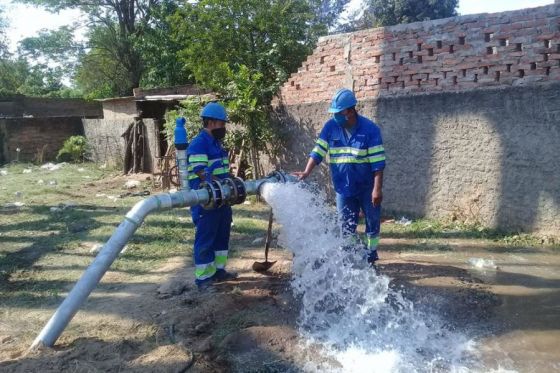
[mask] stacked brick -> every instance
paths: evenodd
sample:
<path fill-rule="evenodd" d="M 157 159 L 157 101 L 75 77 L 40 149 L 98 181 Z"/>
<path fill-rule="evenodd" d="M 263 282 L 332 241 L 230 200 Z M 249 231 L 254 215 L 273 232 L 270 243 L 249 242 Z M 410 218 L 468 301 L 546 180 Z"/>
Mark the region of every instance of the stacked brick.
<path fill-rule="evenodd" d="M 0 141 L 4 141 L 0 145 L 0 149 L 3 149 L 3 154 L 0 154 L 0 159 L 6 162 L 19 159 L 19 161 L 32 162 L 46 161 L 54 160 L 65 140 L 71 136 L 83 134 L 81 119 L 74 117 L 67 118 L 20 118 L 0 119 Z M 19 158 L 17 154 L 17 149 L 20 149 Z"/>
<path fill-rule="evenodd" d="M 560 3 L 548 6 L 501 13 L 472 15 L 361 31 L 353 33 L 328 36 L 320 39 L 314 52 L 283 86 L 278 96 L 277 104 L 289 105 L 328 101 L 336 88 L 345 87 L 353 89 L 359 99 L 398 95 L 461 91 L 490 87 L 531 85 L 560 80 Z"/>

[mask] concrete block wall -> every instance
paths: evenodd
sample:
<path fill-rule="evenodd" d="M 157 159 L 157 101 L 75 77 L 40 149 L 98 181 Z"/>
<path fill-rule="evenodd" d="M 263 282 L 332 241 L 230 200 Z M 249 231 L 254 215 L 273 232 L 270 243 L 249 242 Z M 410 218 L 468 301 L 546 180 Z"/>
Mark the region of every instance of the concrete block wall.
<path fill-rule="evenodd" d="M 422 93 L 449 92 L 458 92 L 496 86 L 518 86 L 560 80 L 560 5 L 554 5 L 501 13 L 472 15 L 366 30 L 353 33 L 328 36 L 320 39 L 314 52 L 281 89 L 277 103 L 288 105 L 329 100 L 334 89 L 341 87 L 353 89 L 359 99 Z"/>
<path fill-rule="evenodd" d="M 129 119 L 116 119 L 112 120 L 104 119 L 86 119 L 82 120 L 85 135 L 91 148 L 91 156 L 93 161 L 107 164 L 114 167 L 122 167 L 125 153 L 125 142 L 122 136 L 135 119 L 127 118 Z M 156 159 L 161 154 L 159 138 L 160 124 L 157 120 L 142 118 L 146 132 L 146 146 L 144 155 L 145 168 L 144 172 L 153 172 L 156 164 Z"/>

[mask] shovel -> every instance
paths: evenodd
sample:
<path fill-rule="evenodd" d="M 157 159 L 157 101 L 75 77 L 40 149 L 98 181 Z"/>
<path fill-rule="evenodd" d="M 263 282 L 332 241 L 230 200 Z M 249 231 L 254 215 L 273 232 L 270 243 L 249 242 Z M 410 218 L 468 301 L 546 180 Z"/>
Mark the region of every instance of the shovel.
<path fill-rule="evenodd" d="M 268 227 L 265 245 L 265 262 L 253 262 L 252 269 L 257 272 L 265 272 L 271 268 L 277 261 L 269 262 L 268 259 L 268 254 L 271 241 L 272 237 L 272 231 L 273 213 L 271 208 L 269 218 Z"/>

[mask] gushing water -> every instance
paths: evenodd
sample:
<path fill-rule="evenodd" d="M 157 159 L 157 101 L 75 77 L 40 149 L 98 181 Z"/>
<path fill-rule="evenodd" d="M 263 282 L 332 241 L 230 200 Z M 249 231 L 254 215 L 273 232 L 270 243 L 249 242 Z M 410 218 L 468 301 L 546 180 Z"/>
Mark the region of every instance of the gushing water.
<path fill-rule="evenodd" d="M 309 363 L 304 369 L 309 371 L 372 372 L 431 372 L 446 371 L 458 372 L 478 370 L 472 355 L 473 343 L 460 333 L 448 329 L 438 316 L 416 309 L 414 304 L 405 298 L 401 290 L 392 289 L 389 285 L 390 279 L 368 267 L 360 249 L 353 248 L 340 237 L 336 216 L 333 210 L 326 205 L 324 196 L 313 192 L 301 184 L 264 184 L 263 196 L 272 207 L 277 222 L 282 226 L 278 243 L 294 252 L 292 286 L 296 295 L 301 298 L 302 307 L 299 321 L 300 331 L 309 344 L 320 344 L 326 357 L 318 362 Z"/>

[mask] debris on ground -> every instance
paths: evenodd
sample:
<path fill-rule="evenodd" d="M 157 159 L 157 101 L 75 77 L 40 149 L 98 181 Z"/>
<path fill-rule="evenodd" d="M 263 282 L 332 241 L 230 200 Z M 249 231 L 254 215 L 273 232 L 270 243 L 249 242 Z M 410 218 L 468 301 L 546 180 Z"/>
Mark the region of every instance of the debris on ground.
<path fill-rule="evenodd" d="M 56 186 L 58 184 L 56 180 L 50 180 L 48 183 L 48 185 L 52 186 Z"/>
<path fill-rule="evenodd" d="M 136 188 L 140 186 L 140 181 L 136 180 L 129 180 L 124 184 L 125 188 L 130 189 Z"/>
<path fill-rule="evenodd" d="M 32 173 L 32 170 L 30 169 L 23 169 L 22 173 L 25 174 Z"/>
<path fill-rule="evenodd" d="M 6 170 L 0 170 L 0 176 L 6 176 L 8 175 L 8 171 Z"/>
<path fill-rule="evenodd" d="M 41 166 L 41 169 L 44 169 L 50 171 L 54 171 L 58 170 L 67 164 L 66 162 L 58 163 L 59 164 L 50 163 L 50 162 Z"/>
<path fill-rule="evenodd" d="M 38 185 L 44 185 L 45 182 L 43 181 L 45 180 L 39 179 L 37 182 Z"/>
<path fill-rule="evenodd" d="M 402 218 L 397 221 L 396 220 L 396 224 L 403 225 L 403 226 L 407 226 L 411 224 L 412 222 L 411 220 L 403 216 Z"/>
<path fill-rule="evenodd" d="M 146 190 L 145 190 L 143 191 L 142 191 L 134 193 L 130 192 L 124 193 L 119 195 L 119 198 L 131 197 L 140 196 L 146 196 L 150 195 L 150 191 Z"/>
<path fill-rule="evenodd" d="M 4 207 L 7 208 L 17 208 L 21 207 L 25 205 L 25 203 L 21 202 L 11 202 L 13 203 L 8 203 L 4 204 Z"/>

